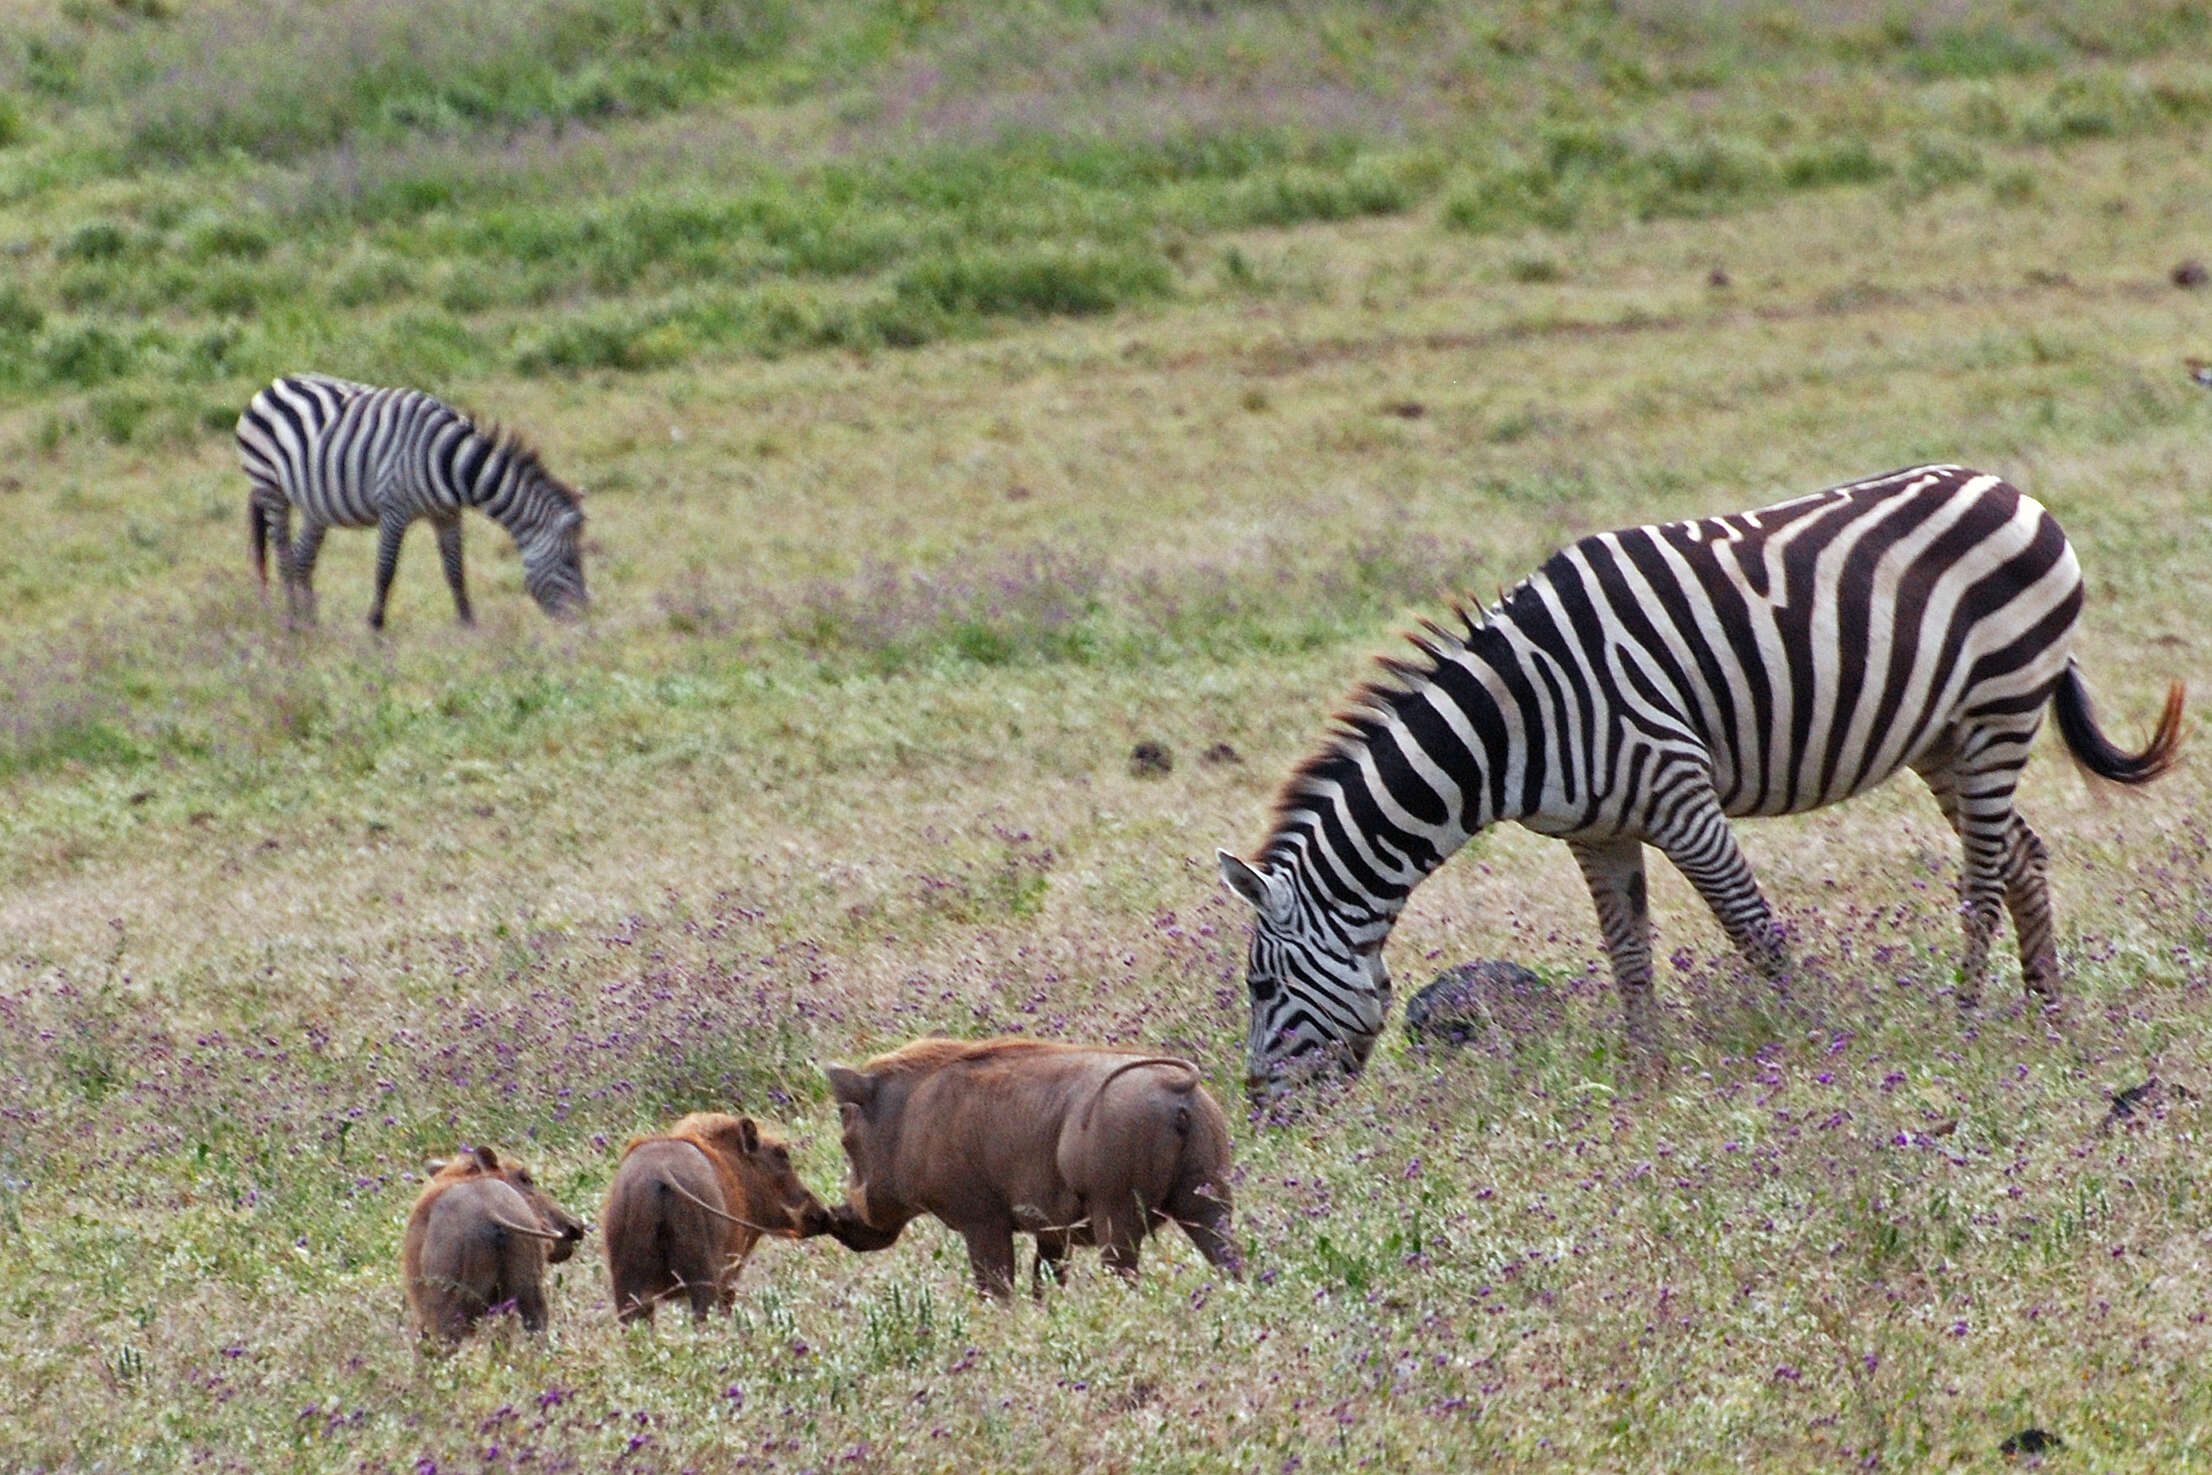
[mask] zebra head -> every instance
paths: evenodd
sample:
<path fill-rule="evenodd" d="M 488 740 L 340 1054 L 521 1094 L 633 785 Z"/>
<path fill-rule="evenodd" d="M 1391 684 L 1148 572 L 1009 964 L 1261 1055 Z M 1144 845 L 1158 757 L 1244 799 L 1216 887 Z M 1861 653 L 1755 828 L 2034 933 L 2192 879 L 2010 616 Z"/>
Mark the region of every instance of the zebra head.
<path fill-rule="evenodd" d="M 521 545 L 525 588 L 547 614 L 560 619 L 580 614 L 588 602 L 580 550 L 583 513 L 571 505 L 555 511 L 544 522 L 537 533 Z"/>
<path fill-rule="evenodd" d="M 1380 949 L 1389 924 L 1349 930 L 1307 896 L 1286 870 L 1250 863 L 1222 850 L 1217 855 L 1225 884 L 1258 913 L 1247 959 L 1251 1022 L 1247 1051 L 1247 1089 L 1256 1099 L 1278 1095 L 1292 1085 L 1331 1073 L 1355 1074 L 1364 1064 L 1383 1028 L 1392 990 Z"/>

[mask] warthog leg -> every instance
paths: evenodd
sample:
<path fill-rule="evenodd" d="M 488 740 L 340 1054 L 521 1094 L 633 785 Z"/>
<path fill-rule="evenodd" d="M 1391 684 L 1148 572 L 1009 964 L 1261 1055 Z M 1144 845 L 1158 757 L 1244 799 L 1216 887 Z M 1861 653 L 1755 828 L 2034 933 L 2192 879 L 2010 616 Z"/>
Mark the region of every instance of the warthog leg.
<path fill-rule="evenodd" d="M 1062 1231 L 1041 1230 L 1036 1233 L 1037 1254 L 1033 1270 L 1033 1295 L 1042 1299 L 1048 1274 L 1055 1285 L 1065 1285 L 1067 1257 L 1069 1246 L 1067 1235 Z"/>
<path fill-rule="evenodd" d="M 961 1231 L 966 1241 L 977 1286 L 986 1295 L 1003 1300 L 1011 1298 L 1014 1278 L 1013 1227 L 1009 1218 L 995 1217 L 964 1227 Z"/>

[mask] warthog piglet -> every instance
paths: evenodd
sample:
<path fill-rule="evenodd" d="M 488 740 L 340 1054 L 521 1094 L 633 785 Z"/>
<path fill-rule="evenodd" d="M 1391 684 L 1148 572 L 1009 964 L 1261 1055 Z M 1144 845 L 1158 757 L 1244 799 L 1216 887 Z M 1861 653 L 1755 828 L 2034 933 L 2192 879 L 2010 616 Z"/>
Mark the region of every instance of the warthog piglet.
<path fill-rule="evenodd" d="M 828 1209 L 795 1175 L 786 1143 L 760 1133 L 752 1118 L 695 1112 L 663 1134 L 634 1138 L 626 1147 L 605 1207 L 602 1232 L 618 1317 L 625 1322 L 650 1317 L 659 1299 L 687 1296 L 695 1317 L 703 1319 L 712 1303 L 730 1308 L 741 1268 L 763 1235 L 802 1238 L 827 1231 Z"/>
<path fill-rule="evenodd" d="M 547 1319 L 543 1279 L 544 1265 L 567 1260 L 586 1229 L 549 1197 L 522 1164 L 500 1161 L 491 1148 L 480 1146 L 433 1167 L 433 1175 L 413 1209 L 405 1235 L 402 1269 L 411 1316 L 422 1335 L 452 1341 L 466 1335 L 491 1308 L 512 1302 L 527 1331 L 542 1331 Z"/>

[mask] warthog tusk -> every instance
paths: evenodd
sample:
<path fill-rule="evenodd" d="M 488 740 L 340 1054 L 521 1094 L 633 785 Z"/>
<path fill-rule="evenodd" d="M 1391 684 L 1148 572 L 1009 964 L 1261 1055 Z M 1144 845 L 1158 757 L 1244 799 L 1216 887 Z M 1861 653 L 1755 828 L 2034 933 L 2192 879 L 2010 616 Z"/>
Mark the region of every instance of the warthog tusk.
<path fill-rule="evenodd" d="M 521 1225 L 513 1223 L 487 1211 L 486 1217 L 496 1226 L 508 1231 L 553 1242 L 560 1242 L 564 1237 L 560 1234 L 538 1229 L 527 1228 Z"/>

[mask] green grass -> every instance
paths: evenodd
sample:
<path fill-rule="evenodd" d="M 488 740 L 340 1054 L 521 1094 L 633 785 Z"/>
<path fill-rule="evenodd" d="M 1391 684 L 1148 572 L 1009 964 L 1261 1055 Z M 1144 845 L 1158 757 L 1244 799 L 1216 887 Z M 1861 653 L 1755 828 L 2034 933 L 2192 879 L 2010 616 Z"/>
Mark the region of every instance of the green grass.
<path fill-rule="evenodd" d="M 2022 801 L 2048 842 L 2072 1005 L 2060 1028 L 2023 1013 L 2006 963 L 1971 1021 L 1948 1002 L 1954 842 L 1910 785 L 1741 834 L 1803 962 L 1785 991 L 1747 981 L 1685 884 L 1653 870 L 1674 1075 L 1643 1086 L 1623 1071 L 1590 908 L 1562 846 L 1521 832 L 1485 835 L 1420 891 L 1386 954 L 1403 991 L 1469 956 L 1521 959 L 1546 985 L 1474 1049 L 1430 1057 L 1391 1035 L 1360 1086 L 1294 1124 L 1236 1120 L 1238 1223 L 1256 1273 L 1230 1286 L 1164 1239 L 1132 1288 L 1083 1263 L 1067 1293 L 1003 1312 L 975 1300 L 958 1242 L 927 1223 L 885 1255 L 769 1244 L 747 1271 L 734 1321 L 621 1334 L 591 1257 L 559 1272 L 553 1332 L 423 1357 L 401 1327 L 397 1242 L 426 1157 L 494 1141 L 592 1217 L 626 1134 L 693 1108 L 736 1105 L 794 1133 L 803 1176 L 829 1194 L 844 1172 L 818 1070 L 927 1032 L 1019 1031 L 1189 1054 L 1237 1101 L 1245 918 L 1215 883 L 1212 848 L 1256 842 L 1275 786 L 1395 627 L 1513 581 L 1583 531 L 1742 507 L 1923 458 L 2008 474 L 2060 515 L 2090 581 L 2079 648 L 2108 728 L 2131 740 L 2172 676 L 2207 683 L 2211 402 L 2178 366 L 2212 342 L 2212 299 L 2169 278 L 2212 228 L 2212 85 L 2200 6 L 2067 1 L 1995 10 L 1624 5 L 645 4 L 518 0 L 493 7 L 57 1 L 18 9 L 0 38 L 0 920 L 0 1447 L 12 1469 L 784 1469 L 1975 1468 L 2030 1424 L 2066 1438 L 2047 1469 L 2191 1468 L 2209 1459 L 2199 1099 L 2105 1129 L 2110 1093 L 2153 1076 L 2212 1093 L 2212 873 L 2203 754 L 2145 795 L 2089 794 L 2047 746 Z M 432 388 L 528 431 L 587 496 L 591 619 L 544 622 L 498 529 L 467 524 L 479 630 L 460 631 L 419 528 L 381 640 L 364 630 L 373 538 L 333 533 L 318 578 L 323 625 L 293 633 L 253 593 L 230 423 L 269 374 L 306 366 Z M 1131 772 L 1139 742 L 1173 754 L 1164 776 Z"/>

